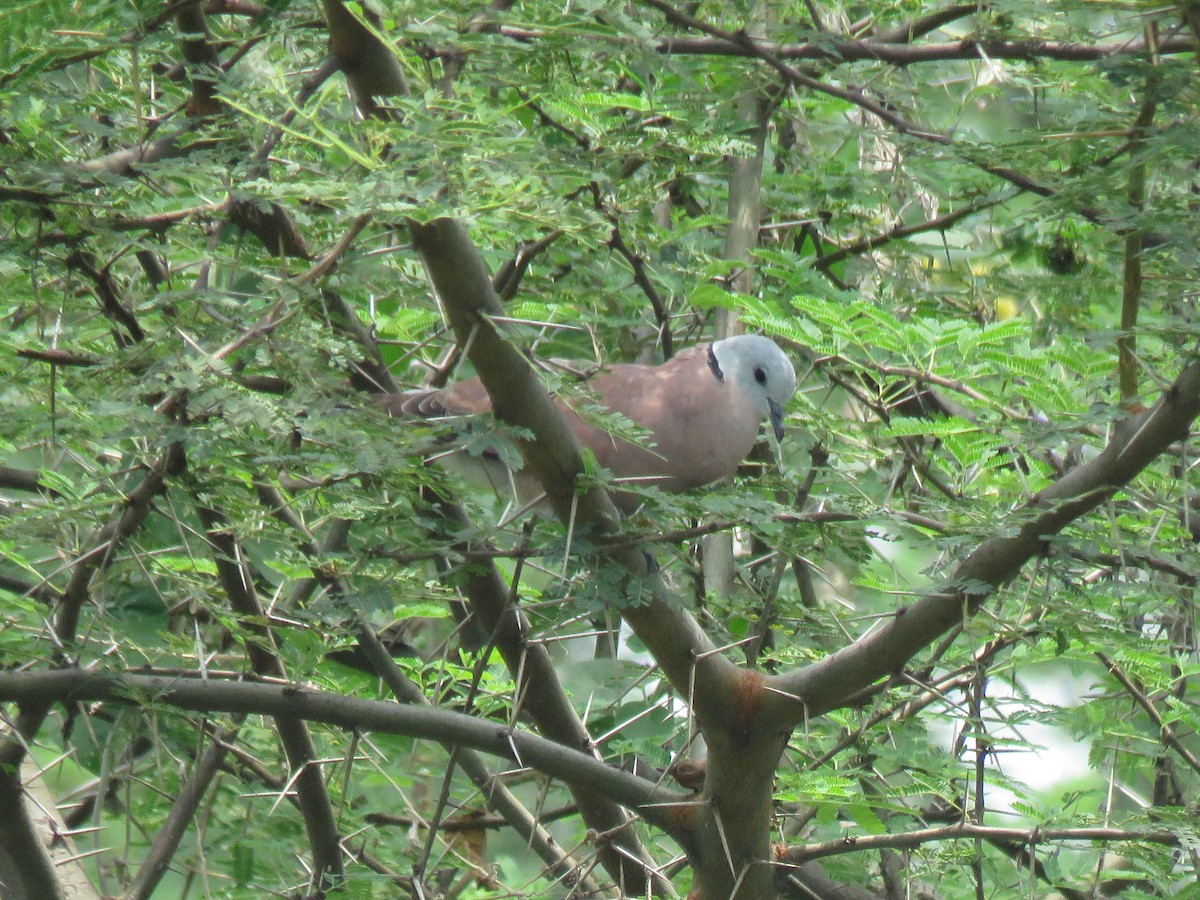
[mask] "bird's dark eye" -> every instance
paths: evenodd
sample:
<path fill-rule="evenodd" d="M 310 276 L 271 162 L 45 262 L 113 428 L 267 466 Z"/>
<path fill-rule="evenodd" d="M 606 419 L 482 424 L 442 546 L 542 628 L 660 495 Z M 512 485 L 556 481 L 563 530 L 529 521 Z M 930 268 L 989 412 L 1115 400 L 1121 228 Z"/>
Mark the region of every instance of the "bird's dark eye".
<path fill-rule="evenodd" d="M 755 367 L 754 372 L 754 377 L 757 383 L 761 384 L 765 384 L 767 380 L 767 376 L 765 370 L 761 367 Z"/>

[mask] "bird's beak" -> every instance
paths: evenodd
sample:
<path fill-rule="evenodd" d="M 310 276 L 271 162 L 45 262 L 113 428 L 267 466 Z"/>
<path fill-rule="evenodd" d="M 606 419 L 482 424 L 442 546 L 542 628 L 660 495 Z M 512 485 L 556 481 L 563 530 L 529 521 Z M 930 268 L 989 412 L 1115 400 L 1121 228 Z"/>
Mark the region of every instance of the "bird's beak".
<path fill-rule="evenodd" d="M 782 441 L 784 434 L 784 413 L 783 409 L 777 401 L 768 397 L 769 418 L 775 434 L 778 441 Z"/>

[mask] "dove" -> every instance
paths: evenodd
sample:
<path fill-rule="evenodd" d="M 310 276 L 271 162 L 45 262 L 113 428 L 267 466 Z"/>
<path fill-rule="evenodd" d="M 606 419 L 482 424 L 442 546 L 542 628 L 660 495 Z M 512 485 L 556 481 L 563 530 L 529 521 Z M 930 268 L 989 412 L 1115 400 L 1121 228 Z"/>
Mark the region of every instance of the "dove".
<path fill-rule="evenodd" d="M 756 443 L 763 421 L 768 422 L 778 440 L 784 436 L 784 410 L 797 385 L 793 363 L 774 341 L 764 336 L 743 334 L 689 348 L 661 365 L 615 364 L 585 379 L 585 387 L 593 396 L 559 396 L 555 400 L 582 448 L 591 452 L 599 466 L 609 470 L 618 481 L 646 482 L 668 492 L 686 491 L 731 476 Z M 393 416 L 427 419 L 484 417 L 492 413 L 492 401 L 479 378 L 470 378 L 445 387 L 382 396 L 382 407 Z M 509 471 L 494 453 L 473 455 L 460 451 L 442 455 L 447 467 L 506 492 L 511 482 L 523 502 L 539 496 L 542 489 L 531 474 Z M 634 442 L 600 428 L 580 412 L 588 402 L 621 415 L 644 431 L 644 440 Z M 638 505 L 635 496 L 619 493 L 613 499 L 626 514 Z"/>

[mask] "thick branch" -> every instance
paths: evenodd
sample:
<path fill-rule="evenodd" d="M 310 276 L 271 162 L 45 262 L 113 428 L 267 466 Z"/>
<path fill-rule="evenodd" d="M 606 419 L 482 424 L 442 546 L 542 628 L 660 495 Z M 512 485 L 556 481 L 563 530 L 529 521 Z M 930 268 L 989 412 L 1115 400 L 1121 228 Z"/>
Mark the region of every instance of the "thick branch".
<path fill-rule="evenodd" d="M 424 260 L 448 319 L 489 393 L 497 419 L 533 434 L 535 439 L 518 442 L 528 468 L 538 478 L 561 522 L 591 529 L 594 541 L 615 533 L 619 526 L 618 513 L 603 488 L 592 486 L 576 492 L 576 480 L 583 472 L 582 458 L 572 433 L 526 360 L 497 329 L 491 318 L 502 314 L 482 260 L 462 226 L 452 219 L 439 219 L 424 225 L 411 223 L 414 243 Z M 727 718 L 733 687 L 734 667 L 719 654 L 695 621 L 669 593 L 656 574 L 648 572 L 647 556 L 626 543 L 614 543 L 606 555 L 637 579 L 642 593 L 620 611 L 655 657 L 680 695 L 696 701 L 695 710 L 703 724 L 707 718 L 715 728 L 730 727 Z"/>
<path fill-rule="evenodd" d="M 768 810 L 747 798 L 769 797 L 769 784 L 786 740 L 786 728 L 754 729 L 761 699 L 761 676 L 739 670 L 721 654 L 656 573 L 648 571 L 648 557 L 636 548 L 613 544 L 604 554 L 628 572 L 630 598 L 613 597 L 623 617 L 650 651 L 678 693 L 692 705 L 712 757 L 737 762 L 710 768 L 702 802 L 686 820 L 686 842 L 701 897 L 752 897 L 769 883 L 769 868 L 765 866 Z M 519 442 L 527 468 L 539 479 L 559 518 L 570 527 L 588 529 L 591 539 L 600 545 L 619 528 L 616 511 L 604 488 L 597 486 L 580 487 L 577 480 L 583 469 L 579 448 L 564 419 L 521 354 L 499 332 L 493 319 L 501 311 L 483 262 L 461 225 L 450 219 L 439 219 L 427 224 L 410 224 L 416 249 L 421 253 L 450 323 L 489 393 L 497 419 L 532 433 L 535 439 Z"/>
<path fill-rule="evenodd" d="M 19 768 L 0 769 L 0 802 L 5 812 L 0 817 L 0 888 L 4 888 L 4 896 L 35 897 L 47 900 L 66 900 L 67 894 L 56 875 L 54 862 L 48 853 L 25 798 Z M 11 735 L 5 734 L 5 740 L 12 740 Z"/>
<path fill-rule="evenodd" d="M 286 685 L 138 674 L 115 674 L 93 671 L 59 670 L 55 671 L 0 673 L 0 700 L 19 703 L 97 701 L 126 704 L 153 703 L 202 712 L 246 713 L 323 723 L 350 730 L 374 731 L 462 745 L 527 766 L 570 784 L 585 784 L 605 793 L 669 833 L 677 833 L 669 805 L 686 805 L 691 795 L 673 793 L 649 781 L 544 738 L 452 711 L 362 699 Z"/>
<path fill-rule="evenodd" d="M 40 474 L 37 470 L 29 470 L 6 466 L 0 466 L 0 488 L 28 492 L 42 493 L 49 497 L 58 496 L 58 492 L 42 482 Z"/>
<path fill-rule="evenodd" d="M 16 351 L 18 357 L 39 361 L 58 366 L 68 366 L 89 367 L 99 365 L 100 361 L 93 357 L 81 354 L 76 354 L 56 348 L 37 349 L 33 348 L 23 348 Z"/>
<path fill-rule="evenodd" d="M 950 579 L 913 606 L 899 611 L 891 622 L 821 661 L 767 682 L 772 696 L 765 713 L 769 721 L 796 724 L 806 716 L 820 715 L 841 706 L 856 692 L 902 668 L 913 655 L 977 610 L 987 597 L 1015 576 L 1026 562 L 1048 548 L 1047 541 L 1080 517 L 1093 510 L 1129 482 L 1174 442 L 1185 438 L 1194 419 L 1200 414 L 1200 362 L 1193 361 L 1150 411 L 1121 423 L 1107 447 L 1094 460 L 1073 470 L 1041 492 L 1022 508 L 1019 521 L 979 546 L 959 567 Z"/>
<path fill-rule="evenodd" d="M 168 157 L 178 155 L 185 150 L 179 146 L 179 140 L 185 134 L 185 129 L 179 129 L 136 146 L 116 151 L 98 158 L 77 163 L 71 168 L 81 180 L 90 181 L 86 176 L 105 174 L 110 175 L 128 176 L 133 174 L 139 165 L 152 164 Z M 189 146 L 185 149 L 199 149 L 214 146 L 213 141 L 204 141 Z"/>
<path fill-rule="evenodd" d="M 379 35 L 380 18 L 364 6 L 357 14 L 346 7 L 342 0 L 324 0 L 323 4 L 328 24 L 330 49 L 343 71 L 360 112 L 365 116 L 378 115 L 381 111 L 374 99 L 378 97 L 408 95 L 408 87 L 401 67 L 391 48 Z"/>
<path fill-rule="evenodd" d="M 516 695 L 522 708 L 533 720 L 542 734 L 567 747 L 590 749 L 593 745 L 590 734 L 572 705 L 545 646 L 528 641 L 529 624 L 494 562 L 488 560 L 469 567 L 461 589 L 468 599 L 475 620 L 499 652 L 516 684 Z M 584 785 L 572 785 L 572 794 L 589 829 L 610 837 L 597 851 L 604 868 L 629 890 L 642 894 L 648 889 L 646 882 L 654 879 L 651 861 L 636 832 L 622 811 L 609 797 Z M 470 533 L 470 523 L 461 509 L 454 504 L 442 500 L 434 503 L 439 511 L 450 518 L 450 527 L 461 533 Z M 629 865 L 635 859 L 639 864 L 635 869 Z M 661 892 L 665 884 L 656 886 Z"/>
<path fill-rule="evenodd" d="M 223 105 L 217 95 L 218 78 L 221 71 L 219 55 L 208 26 L 205 11 L 198 5 L 189 5 L 181 9 L 178 18 L 178 25 L 182 40 L 182 50 L 192 82 L 192 95 L 187 107 L 188 115 L 199 117 L 214 115 L 220 111 Z"/>

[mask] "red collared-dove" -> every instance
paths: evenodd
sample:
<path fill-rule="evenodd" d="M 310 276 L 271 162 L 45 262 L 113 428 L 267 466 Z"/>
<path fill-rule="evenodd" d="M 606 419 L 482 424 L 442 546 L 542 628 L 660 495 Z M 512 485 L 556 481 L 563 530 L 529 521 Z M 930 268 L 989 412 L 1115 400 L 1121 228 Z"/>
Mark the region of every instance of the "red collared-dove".
<path fill-rule="evenodd" d="M 650 433 L 644 445 L 635 444 L 591 424 L 572 409 L 572 400 L 556 400 L 581 446 L 593 453 L 599 465 L 611 471 L 616 478 L 648 482 L 668 491 L 679 491 L 707 484 L 733 474 L 755 443 L 763 420 L 769 420 L 778 439 L 782 439 L 784 407 L 794 392 L 797 378 L 790 360 L 771 339 L 755 335 L 737 335 L 706 345 L 692 347 L 659 366 L 620 364 L 609 367 L 586 381 L 598 404 L 621 415 Z M 432 418 L 463 417 L 491 413 L 492 403 L 481 381 L 475 377 L 439 390 L 416 391 L 382 398 L 383 407 L 393 415 Z M 493 458 L 489 471 L 479 472 L 489 461 L 455 452 L 449 466 L 477 478 L 481 473 L 493 487 L 508 489 L 510 474 Z M 530 474 L 512 473 L 519 496 L 525 501 L 540 494 L 540 487 Z M 627 512 L 637 503 L 634 497 L 617 495 L 616 503 Z"/>

